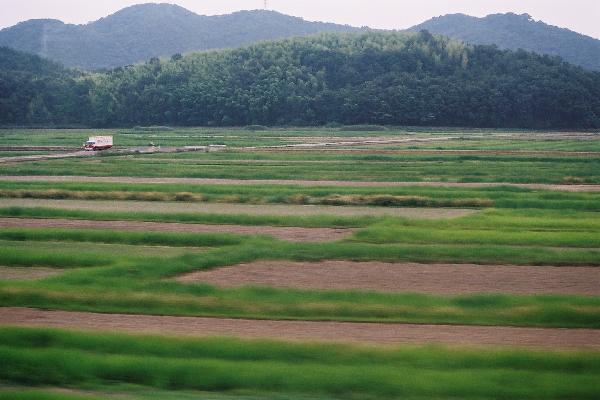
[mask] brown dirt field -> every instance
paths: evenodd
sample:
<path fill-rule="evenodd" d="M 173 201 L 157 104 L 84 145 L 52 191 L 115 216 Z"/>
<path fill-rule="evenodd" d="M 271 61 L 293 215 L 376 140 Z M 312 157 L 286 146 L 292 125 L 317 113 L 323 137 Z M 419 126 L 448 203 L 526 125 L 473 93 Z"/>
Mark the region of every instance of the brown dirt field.
<path fill-rule="evenodd" d="M 510 346 L 519 346 L 570 349 L 578 348 L 600 349 L 600 330 L 589 329 L 534 328 L 490 326 L 426 325 L 337 322 L 248 320 L 240 319 L 108 314 L 80 312 L 51 311 L 23 308 L 0 308 L 0 325 L 38 327 L 66 328 L 99 331 L 97 330 L 174 335 L 199 336 L 226 336 L 248 338 L 263 338 L 287 340 L 345 342 L 385 345 L 416 344 L 481 345 Z"/>
<path fill-rule="evenodd" d="M 249 235 L 269 235 L 283 240 L 296 241 L 332 241 L 341 239 L 351 234 L 353 230 L 349 229 L 282 227 L 262 226 L 224 225 L 213 225 L 178 223 L 167 223 L 136 221 L 102 221 L 59 219 L 35 219 L 13 218 L 0 218 L 0 228 L 56 228 L 79 229 L 105 229 L 135 231 L 186 232 L 191 233 L 229 233 Z"/>
<path fill-rule="evenodd" d="M 251 263 L 225 267 L 206 271 L 198 271 L 180 276 L 176 280 L 185 283 L 205 282 L 219 286 L 232 287 L 251 285 L 332 290 L 368 290 L 390 292 L 412 292 L 442 294 L 486 293 L 549 294 L 600 295 L 600 268 L 592 267 L 553 267 L 453 264 L 428 264 L 338 261 L 308 262 L 278 261 L 259 261 Z"/>
<path fill-rule="evenodd" d="M 77 151 L 72 153 L 50 154 L 29 155 L 25 156 L 5 157 L 0 157 L 0 164 L 5 163 L 9 163 L 24 162 L 45 160 L 56 159 L 70 158 L 77 157 L 86 157 L 93 156 L 93 152 Z"/>
<path fill-rule="evenodd" d="M 58 275 L 63 273 L 64 271 L 49 268 L 33 267 L 4 267 L 0 266 L 0 280 L 36 280 L 54 276 Z"/>
<path fill-rule="evenodd" d="M 422 187 L 456 187 L 473 188 L 507 186 L 543 190 L 551 190 L 573 192 L 600 192 L 600 185 L 596 184 L 584 185 L 550 184 L 520 184 L 499 182 L 495 183 L 469 183 L 447 182 L 382 182 L 360 181 L 336 181 L 288 180 L 260 180 L 252 179 L 248 180 L 230 179 L 188 178 L 154 178 L 132 177 L 97 177 L 75 176 L 0 176 L 0 181 L 60 182 L 138 183 L 151 184 L 191 184 L 238 185 L 289 185 L 321 187 L 335 186 L 350 187 L 409 187 L 413 186 Z"/>
<path fill-rule="evenodd" d="M 446 208 L 375 207 L 348 206 L 294 205 L 272 204 L 263 205 L 220 203 L 196 203 L 174 202 L 140 201 L 107 201 L 85 200 L 58 200 L 36 199 L 0 199 L 0 207 L 39 207 L 63 209 L 102 211 L 113 211 L 168 213 L 202 213 L 236 215 L 240 214 L 251 215 L 284 216 L 298 216 L 331 215 L 352 217 L 353 216 L 380 216 L 387 215 L 407 218 L 430 219 L 439 219 L 460 217 L 478 212 L 478 210 L 470 209 Z"/>

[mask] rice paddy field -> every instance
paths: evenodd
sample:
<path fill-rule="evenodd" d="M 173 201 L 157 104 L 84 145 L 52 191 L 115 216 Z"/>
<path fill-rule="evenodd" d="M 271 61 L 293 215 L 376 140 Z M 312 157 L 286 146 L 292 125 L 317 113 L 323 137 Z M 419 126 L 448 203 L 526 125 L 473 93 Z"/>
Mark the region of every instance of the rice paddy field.
<path fill-rule="evenodd" d="M 598 399 L 600 388 L 600 134 L 593 132 L 545 132 L 411 128 L 235 129 L 141 127 L 101 131 L 79 130 L 0 130 L 0 399 L 210 399 L 214 400 L 465 399 Z M 97 154 L 78 154 L 81 143 L 95 134 L 114 135 L 115 149 Z M 182 151 L 186 146 L 226 145 L 217 151 Z"/>

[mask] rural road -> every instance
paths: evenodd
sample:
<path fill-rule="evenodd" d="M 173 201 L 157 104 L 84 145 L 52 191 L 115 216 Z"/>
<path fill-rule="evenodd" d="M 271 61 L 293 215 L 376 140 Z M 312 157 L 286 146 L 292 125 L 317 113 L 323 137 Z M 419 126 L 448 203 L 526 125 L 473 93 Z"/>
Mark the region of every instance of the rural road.
<path fill-rule="evenodd" d="M 0 181 L 39 182 L 82 182 L 115 183 L 166 184 L 229 185 L 278 185 L 315 186 L 319 187 L 334 186 L 361 187 L 409 187 L 413 186 L 424 187 L 448 187 L 471 188 L 483 188 L 505 186 L 539 190 L 550 190 L 572 192 L 600 192 L 600 184 L 591 185 L 535 184 L 502 183 L 504 182 L 492 183 L 479 182 L 475 183 L 445 182 L 388 182 L 366 181 L 339 181 L 291 180 L 259 180 L 251 179 L 247 180 L 231 179 L 189 178 L 159 178 L 137 177 L 99 177 L 77 176 L 14 176 L 6 175 L 0 177 Z"/>
<path fill-rule="evenodd" d="M 591 329 L 527 328 L 518 327 L 396 324 L 338 322 L 246 320 L 242 319 L 188 317 L 112 314 L 103 314 L 82 312 L 53 311 L 14 307 L 16 308 L 0 308 L 0 326 L 10 326 L 64 328 L 98 331 L 98 330 L 173 335 L 200 336 L 227 336 L 247 338 L 262 338 L 288 340 L 352 342 L 367 344 L 391 345 L 410 344 L 484 345 L 503 346 L 521 346 L 560 349 L 600 349 L 600 330 Z"/>

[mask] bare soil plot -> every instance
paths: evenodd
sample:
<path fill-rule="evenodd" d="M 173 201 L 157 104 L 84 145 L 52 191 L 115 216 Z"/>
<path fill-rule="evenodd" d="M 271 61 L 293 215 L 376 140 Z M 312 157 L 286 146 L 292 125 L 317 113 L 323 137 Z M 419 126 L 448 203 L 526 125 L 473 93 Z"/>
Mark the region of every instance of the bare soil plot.
<path fill-rule="evenodd" d="M 0 280 L 36 280 L 54 276 L 64 273 L 64 271 L 59 270 L 55 269 L 38 267 L 6 267 L 0 266 Z"/>
<path fill-rule="evenodd" d="M 346 216 L 380 216 L 387 215 L 407 218 L 430 219 L 438 219 L 459 217 L 469 215 L 479 211 L 472 209 L 444 208 L 377 207 L 355 206 L 288 205 L 276 204 L 257 205 L 251 204 L 166 202 L 148 201 L 107 201 L 85 200 L 58 200 L 36 199 L 0 199 L 0 207 L 38 207 L 79 210 L 106 211 L 144 212 L 163 213 L 205 213 L 235 215 L 244 214 L 248 215 L 293 216 L 327 215 Z"/>
<path fill-rule="evenodd" d="M 332 241 L 341 239 L 353 233 L 353 229 L 319 228 L 280 227 L 264 226 L 224 225 L 214 225 L 179 223 L 167 223 L 136 221 L 104 221 L 60 219 L 34 219 L 12 218 L 0 218 L 0 228 L 56 228 L 79 229 L 104 229 L 134 231 L 153 231 L 199 233 L 228 233 L 252 235 L 269 235 L 283 240 L 296 241 Z"/>
<path fill-rule="evenodd" d="M 412 143 L 449 141 L 459 139 L 459 137 L 439 137 L 419 138 L 411 137 L 397 138 L 386 136 L 377 136 L 373 137 L 353 137 L 350 139 L 344 139 L 329 137 L 314 137 L 303 143 L 266 146 L 256 146 L 246 147 L 247 150 L 274 149 L 280 150 L 284 149 L 306 149 L 327 147 L 346 146 L 376 145 L 389 144 Z"/>
<path fill-rule="evenodd" d="M 26 162 L 31 161 L 35 161 L 55 159 L 71 158 L 78 157 L 85 157 L 94 156 L 93 152 L 79 151 L 75 151 L 77 152 L 54 154 L 48 154 L 28 155 L 9 157 L 0 157 L 0 164 L 5 163 Z"/>
<path fill-rule="evenodd" d="M 200 185 L 204 184 L 225 185 L 291 185 L 313 187 L 326 187 L 330 186 L 353 187 L 452 187 L 475 188 L 505 186 L 544 190 L 551 190 L 573 192 L 600 192 L 600 185 L 594 184 L 587 185 L 579 184 L 522 184 L 497 182 L 491 183 L 478 182 L 472 183 L 448 182 L 385 182 L 363 181 L 331 181 L 325 180 L 321 181 L 307 180 L 261 180 L 251 179 L 247 180 L 233 179 L 187 178 L 155 178 L 133 177 L 98 177 L 76 176 L 0 176 L 1 181 L 59 182 L 84 182 L 117 183 L 164 184 L 195 184 Z"/>
<path fill-rule="evenodd" d="M 349 289 L 394 292 L 413 292 L 443 294 L 487 293 L 600 295 L 600 268 L 592 267 L 553 267 L 453 264 L 428 264 L 338 261 L 308 262 L 278 261 L 259 261 L 251 263 L 235 265 L 211 270 L 194 272 L 177 277 L 177 281 L 184 283 L 203 282 L 225 287 L 235 287 L 248 285 L 335 290 Z"/>
<path fill-rule="evenodd" d="M 39 310 L 25 308 L 0 308 L 0 325 L 39 327 L 68 328 L 87 330 L 100 330 L 173 335 L 202 336 L 227 336 L 247 338 L 265 338 L 287 340 L 349 342 L 390 345 L 409 344 L 430 344 L 518 346 L 572 349 L 577 348 L 600 349 L 600 330 L 590 329 L 577 329 L 465 326 L 455 325 L 424 325 L 338 322 L 247 320 L 241 319 L 186 317 L 111 314 Z"/>

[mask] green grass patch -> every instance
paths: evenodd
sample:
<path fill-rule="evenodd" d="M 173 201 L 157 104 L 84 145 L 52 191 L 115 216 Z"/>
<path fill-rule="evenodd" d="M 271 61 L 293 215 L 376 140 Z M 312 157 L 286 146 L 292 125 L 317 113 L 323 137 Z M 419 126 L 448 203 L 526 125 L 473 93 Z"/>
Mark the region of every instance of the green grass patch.
<path fill-rule="evenodd" d="M 198 390 L 215 392 L 277 395 L 332 396 L 338 398 L 465 398 L 482 399 L 500 398 L 541 399 L 564 398 L 595 399 L 598 394 L 597 377 L 600 361 L 596 353 L 582 353 L 540 352 L 524 350 L 468 349 L 452 349 L 440 347 L 407 347 L 392 349 L 380 349 L 355 346 L 302 344 L 224 339 L 173 339 L 144 336 L 80 333 L 51 330 L 3 328 L 1 332 L 0 360 L 5 367 L 0 370 L 0 378 L 13 384 L 70 386 L 130 384 L 162 390 Z"/>
<path fill-rule="evenodd" d="M 492 207 L 506 209 L 547 209 L 593 211 L 600 211 L 600 193 L 581 193 L 539 190 L 502 186 L 478 188 L 438 187 L 352 187 L 350 181 L 347 186 L 321 187 L 305 187 L 294 185 L 206 185 L 160 184 L 95 183 L 79 182 L 20 182 L 0 181 L 0 196 L 22 198 L 75 199 L 85 200 L 100 199 L 192 202 L 197 201 L 260 204 L 318 204 L 341 205 L 363 205 L 396 207 L 400 206 L 423 207 Z"/>
<path fill-rule="evenodd" d="M 9 207 L 0 209 L 0 216 L 5 217 L 38 218 L 61 218 L 95 220 L 126 220 L 160 222 L 195 223 L 204 224 L 270 226 L 304 227 L 321 228 L 325 227 L 338 228 L 345 228 L 364 227 L 383 220 L 383 217 L 365 216 L 347 217 L 327 215 L 313 216 L 296 216 L 290 215 L 280 216 L 233 214 L 183 213 L 133 212 L 107 212 L 88 210 L 81 210 L 59 209 L 39 207 Z"/>
<path fill-rule="evenodd" d="M 154 232 L 150 231 L 129 231 L 86 229 L 51 229 L 45 228 L 41 229 L 31 228 L 11 228 L 0 231 L 0 240 L 19 241 L 62 241 L 79 242 L 108 243 L 152 246 L 150 245 L 171 246 L 200 247 L 231 246 L 239 244 L 243 241 L 240 236 L 231 234 L 211 233 Z M 87 246 L 81 249 L 93 250 Z"/>

